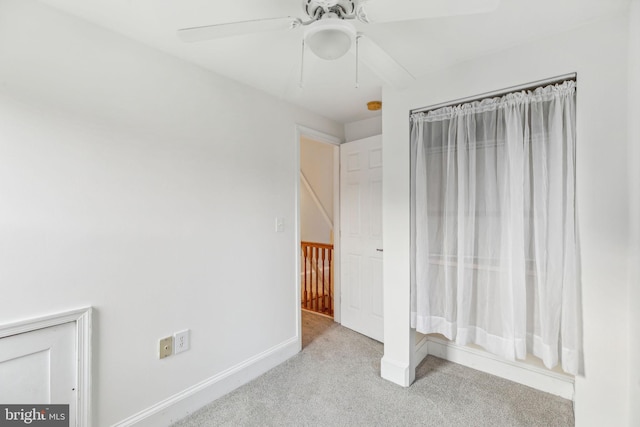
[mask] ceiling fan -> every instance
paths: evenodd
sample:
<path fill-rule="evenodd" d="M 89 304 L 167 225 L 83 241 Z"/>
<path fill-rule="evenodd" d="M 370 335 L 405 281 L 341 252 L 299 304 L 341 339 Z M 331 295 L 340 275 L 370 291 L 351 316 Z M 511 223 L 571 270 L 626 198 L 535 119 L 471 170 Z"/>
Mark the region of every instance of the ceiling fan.
<path fill-rule="evenodd" d="M 321 59 L 332 60 L 340 58 L 356 45 L 356 64 L 359 58 L 383 80 L 392 86 L 398 88 L 406 87 L 413 78 L 410 73 L 372 40 L 363 33 L 357 31 L 353 21 L 369 24 L 394 22 L 445 16 L 462 15 L 489 12 L 497 7 L 501 0 L 302 0 L 302 8 L 307 17 L 301 18 L 290 16 L 260 19 L 180 29 L 177 34 L 184 42 L 192 42 L 224 38 L 253 33 L 303 28 L 303 56 L 306 47 Z"/>

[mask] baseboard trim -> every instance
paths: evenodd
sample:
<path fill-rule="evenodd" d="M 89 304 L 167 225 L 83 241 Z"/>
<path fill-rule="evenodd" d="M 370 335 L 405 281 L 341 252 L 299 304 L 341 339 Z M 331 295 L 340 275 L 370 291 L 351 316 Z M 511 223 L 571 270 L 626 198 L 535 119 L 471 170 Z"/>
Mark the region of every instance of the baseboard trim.
<path fill-rule="evenodd" d="M 571 400 L 574 398 L 574 383 L 573 378 L 521 362 L 506 361 L 491 354 L 477 349 L 457 345 L 448 341 L 433 337 L 424 337 L 416 346 L 415 351 L 416 367 L 428 354 L 512 381 L 552 394 Z"/>
<path fill-rule="evenodd" d="M 122 421 L 113 425 L 113 427 L 146 426 L 167 426 L 187 416 L 197 410 L 252 380 L 297 354 L 300 350 L 300 343 L 298 337 L 294 337 L 245 361 L 215 375 L 164 400 Z"/>
<path fill-rule="evenodd" d="M 329 319 L 334 320 L 334 317 L 332 316 L 321 313 L 314 311 L 301 308 L 301 311 L 324 317 Z"/>
<path fill-rule="evenodd" d="M 415 359 L 415 364 L 414 368 L 422 362 L 429 354 L 429 336 L 424 336 L 416 345 L 415 350 L 415 354 L 414 361 Z"/>
<path fill-rule="evenodd" d="M 409 364 L 400 363 L 400 362 L 392 360 L 387 357 L 383 357 L 381 360 L 381 377 L 387 380 L 404 387 L 408 387 L 411 385 L 410 370 Z"/>

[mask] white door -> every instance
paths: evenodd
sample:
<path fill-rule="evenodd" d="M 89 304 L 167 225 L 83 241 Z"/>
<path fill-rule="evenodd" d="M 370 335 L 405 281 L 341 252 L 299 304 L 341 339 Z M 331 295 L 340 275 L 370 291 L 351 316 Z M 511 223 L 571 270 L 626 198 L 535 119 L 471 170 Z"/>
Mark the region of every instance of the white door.
<path fill-rule="evenodd" d="M 383 337 L 382 251 L 382 136 L 375 136 L 341 145 L 341 171 L 340 184 L 341 203 L 340 207 L 341 229 L 341 293 L 342 297 L 341 314 L 341 321 L 344 326 L 382 342 Z"/>
<path fill-rule="evenodd" d="M 76 322 L 70 322 L 59 325 L 10 336 L 0 339 L 0 403 L 5 404 L 69 404 L 69 425 L 74 426 L 75 422 L 77 391 L 76 381 L 77 359 L 75 348 L 76 344 Z"/>

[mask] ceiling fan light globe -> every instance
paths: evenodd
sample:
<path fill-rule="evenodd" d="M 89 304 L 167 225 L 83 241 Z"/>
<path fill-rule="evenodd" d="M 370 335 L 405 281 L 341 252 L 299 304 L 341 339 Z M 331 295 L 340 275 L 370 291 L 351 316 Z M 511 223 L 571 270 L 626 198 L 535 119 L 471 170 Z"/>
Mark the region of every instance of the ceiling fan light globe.
<path fill-rule="evenodd" d="M 349 23 L 340 19 L 335 19 L 331 18 L 318 21 L 312 24 L 306 29 L 305 36 L 305 43 L 314 54 L 319 57 L 326 60 L 335 60 L 345 55 L 350 49 L 356 37 L 356 32 L 354 27 Z"/>
<path fill-rule="evenodd" d="M 350 37 L 346 34 L 340 31 L 334 30 L 327 30 L 313 34 L 307 39 L 307 43 L 312 52 L 319 57 L 326 60 L 334 60 L 340 58 L 349 51 L 352 42 Z"/>

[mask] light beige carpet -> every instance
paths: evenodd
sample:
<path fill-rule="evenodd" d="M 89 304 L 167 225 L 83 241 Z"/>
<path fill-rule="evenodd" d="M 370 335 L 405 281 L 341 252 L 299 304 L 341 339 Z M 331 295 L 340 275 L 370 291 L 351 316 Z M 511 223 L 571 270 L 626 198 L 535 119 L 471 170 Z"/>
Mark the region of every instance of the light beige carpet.
<path fill-rule="evenodd" d="M 419 366 L 416 373 L 417 380 L 410 388 L 403 388 L 382 379 L 379 374 L 383 348 L 381 344 L 337 324 L 330 319 L 310 313 L 303 313 L 303 351 L 290 360 L 175 424 L 182 427 L 197 426 L 503 426 L 542 426 L 547 427 L 574 426 L 572 403 L 567 400 L 462 366 L 429 356 Z"/>

